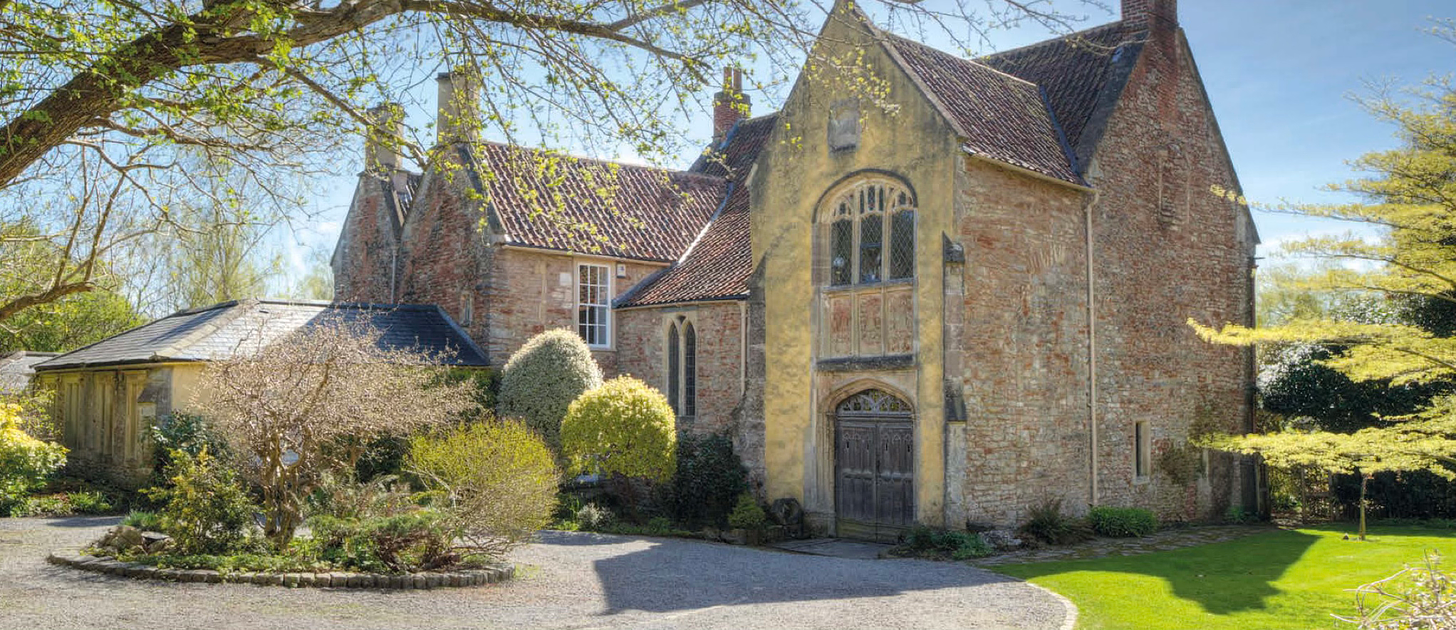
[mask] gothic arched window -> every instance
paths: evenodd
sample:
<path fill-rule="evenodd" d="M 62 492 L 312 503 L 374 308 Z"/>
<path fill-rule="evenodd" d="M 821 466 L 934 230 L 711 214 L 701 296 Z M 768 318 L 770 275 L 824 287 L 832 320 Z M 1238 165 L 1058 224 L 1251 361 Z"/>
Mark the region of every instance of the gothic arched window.
<path fill-rule="evenodd" d="M 696 397 L 697 389 L 696 366 L 696 333 L 694 324 L 685 317 L 679 316 L 668 325 L 666 336 L 667 364 L 666 395 L 677 416 L 690 418 L 696 416 Z"/>
<path fill-rule="evenodd" d="M 915 203 L 912 194 L 897 183 L 881 179 L 867 179 L 848 188 L 831 201 L 826 219 L 829 224 L 829 286 L 840 286 L 871 284 L 883 281 L 908 279 L 914 277 L 915 249 Z"/>

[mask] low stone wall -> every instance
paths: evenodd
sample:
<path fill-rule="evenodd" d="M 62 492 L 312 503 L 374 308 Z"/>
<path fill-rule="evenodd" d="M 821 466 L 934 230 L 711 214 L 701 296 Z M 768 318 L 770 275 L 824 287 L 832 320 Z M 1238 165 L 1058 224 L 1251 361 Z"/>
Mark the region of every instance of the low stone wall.
<path fill-rule="evenodd" d="M 165 569 L 139 563 L 118 561 L 110 558 L 78 554 L 61 554 L 51 553 L 46 560 L 50 563 L 82 570 L 131 578 L 203 583 L 240 583 L 270 586 L 395 589 L 424 589 L 473 586 L 502 582 L 514 576 L 514 566 L 506 565 L 481 569 L 396 575 L 341 572 L 319 573 L 285 573 L 221 572 L 210 570 Z"/>

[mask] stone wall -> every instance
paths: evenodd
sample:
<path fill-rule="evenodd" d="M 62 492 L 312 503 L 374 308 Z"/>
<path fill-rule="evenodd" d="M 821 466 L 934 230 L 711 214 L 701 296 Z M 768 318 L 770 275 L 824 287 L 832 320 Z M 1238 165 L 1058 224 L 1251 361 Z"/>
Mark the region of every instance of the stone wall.
<path fill-rule="evenodd" d="M 1208 472 L 1196 483 L 1176 486 L 1157 463 L 1162 452 L 1182 446 L 1201 409 L 1209 409 L 1207 422 L 1227 431 L 1241 431 L 1249 417 L 1253 370 L 1247 350 L 1201 342 L 1186 323 L 1191 318 L 1206 324 L 1251 323 L 1254 232 L 1247 211 L 1209 192 L 1212 185 L 1236 191 L 1238 185 L 1191 54 L 1180 31 L 1154 32 L 1140 58 L 1089 167 L 1089 178 L 1103 195 L 1094 214 L 1098 367 L 1098 410 L 1100 418 L 1099 491 L 1101 503 L 1155 508 L 1165 520 L 1219 518 L 1229 504 L 1243 504 L 1238 490 L 1242 481 L 1236 457 L 1211 453 Z M 1149 421 L 1152 435 L 1153 469 L 1149 482 L 1134 480 L 1134 422 Z"/>
<path fill-rule="evenodd" d="M 666 333 L 669 322 L 682 318 L 693 323 L 696 336 L 696 370 L 697 378 L 696 417 L 679 418 L 679 430 L 699 434 L 730 432 L 733 412 L 740 402 L 743 382 L 743 326 L 745 314 L 744 302 L 736 300 L 685 305 L 630 309 L 617 312 L 617 368 L 619 373 L 633 376 L 665 392 L 668 385 L 666 350 Z"/>
<path fill-rule="evenodd" d="M 393 301 L 391 293 L 392 271 L 396 253 L 396 222 L 393 205 L 387 197 L 388 183 L 383 177 L 366 172 L 360 176 L 331 264 L 334 276 L 335 301 L 389 303 Z"/>
<path fill-rule="evenodd" d="M 194 377 L 202 368 L 194 365 L 159 365 L 107 369 L 103 368 L 41 373 L 36 379 L 40 386 L 53 392 L 52 421 L 61 435 L 60 441 L 68 450 L 67 473 L 129 487 L 139 487 L 149 479 L 152 471 L 154 452 L 151 430 L 155 423 L 187 405 L 191 391 L 178 395 L 173 387 L 179 372 Z"/>
<path fill-rule="evenodd" d="M 619 296 L 666 264 L 617 260 L 550 250 L 503 246 L 492 236 L 487 215 L 472 192 L 475 183 L 464 170 L 432 170 L 424 176 L 404 227 L 401 248 L 400 302 L 439 305 L 462 326 L 487 354 L 490 364 L 502 367 L 512 354 L 533 335 L 551 328 L 575 329 L 577 318 L 575 271 L 577 261 L 609 266 L 613 296 Z M 615 374 L 615 347 L 593 352 L 608 376 Z M 618 278 L 617 267 L 621 264 L 625 273 Z"/>
<path fill-rule="evenodd" d="M 947 525 L 961 527 L 968 522 L 1011 525 L 1025 520 L 1028 509 L 1048 500 L 1060 500 L 1072 513 L 1084 512 L 1089 498 L 1088 438 L 1086 417 L 1087 347 L 1085 240 L 1082 211 L 1085 194 L 1071 187 L 1028 177 L 984 161 L 966 157 L 957 178 L 957 227 L 951 239 L 964 248 L 964 265 L 947 265 L 964 273 L 953 294 L 962 293 L 962 310 L 948 328 L 959 335 L 947 338 L 947 386 L 960 391 L 965 410 L 964 426 L 953 426 L 946 459 L 949 478 Z M 959 363 L 958 375 L 949 369 Z"/>
<path fill-rule="evenodd" d="M 550 251 L 508 248 L 496 248 L 487 286 L 482 288 L 484 298 L 476 303 L 485 304 L 484 323 L 489 327 L 483 331 L 492 363 L 501 365 L 533 335 L 551 328 L 576 329 L 577 313 L 575 270 L 578 263 L 602 264 L 610 268 L 612 295 L 619 296 L 666 265 L 636 261 L 622 261 Z M 618 339 L 612 348 L 593 351 L 607 378 L 618 374 L 616 354 L 621 347 L 619 329 L 614 336 Z M 614 311 L 613 328 L 620 329 L 620 319 Z M 620 263 L 626 272 L 620 278 L 616 272 Z"/>

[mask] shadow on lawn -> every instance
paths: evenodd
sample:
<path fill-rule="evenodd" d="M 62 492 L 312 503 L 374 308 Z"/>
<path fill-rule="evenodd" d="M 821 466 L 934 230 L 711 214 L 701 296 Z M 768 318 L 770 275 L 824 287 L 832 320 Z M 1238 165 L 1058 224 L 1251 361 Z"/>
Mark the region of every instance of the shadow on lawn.
<path fill-rule="evenodd" d="M 1029 580 L 1041 577 L 1085 571 L 1139 574 L 1160 578 L 1168 583 L 1176 597 L 1199 603 L 1209 614 L 1225 614 L 1266 608 L 1266 599 L 1282 593 L 1274 584 L 1321 537 L 1296 531 L 1276 531 L 1235 541 L 1143 555 L 1021 565 L 1007 568 L 1007 573 Z"/>

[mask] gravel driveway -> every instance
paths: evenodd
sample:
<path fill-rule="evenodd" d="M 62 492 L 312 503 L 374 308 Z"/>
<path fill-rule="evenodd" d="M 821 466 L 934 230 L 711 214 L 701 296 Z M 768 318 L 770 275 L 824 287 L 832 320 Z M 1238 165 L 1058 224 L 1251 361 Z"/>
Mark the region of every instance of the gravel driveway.
<path fill-rule="evenodd" d="M 1060 628 L 1069 614 L 1062 600 L 1034 586 L 960 564 L 905 560 L 857 560 L 801 555 L 684 540 L 547 532 L 538 543 L 515 553 L 518 579 L 508 583 L 477 588 L 395 592 L 147 582 L 88 573 L 44 563 L 43 557 L 52 550 L 77 547 L 98 537 L 115 518 L 73 518 L 69 519 L 0 519 L 0 628 L 290 628 L 674 628 L 746 630 L 760 628 Z"/>

